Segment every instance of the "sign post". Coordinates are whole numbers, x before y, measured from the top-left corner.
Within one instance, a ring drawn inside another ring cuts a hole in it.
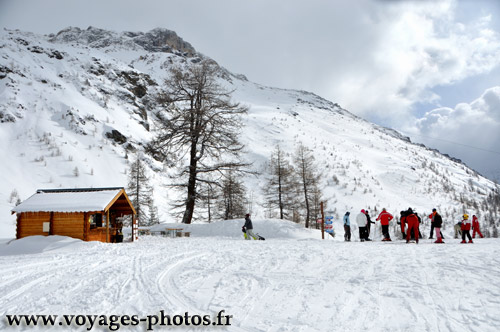
[[[321,226],[322,234],[322,238],[324,241],[324,233],[325,229],[324,224],[324,219],[325,219],[324,217],[323,202],[320,203],[321,213],[321,217],[322,221]]]

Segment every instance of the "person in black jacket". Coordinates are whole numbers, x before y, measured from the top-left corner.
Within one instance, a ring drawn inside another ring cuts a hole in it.
[[[435,207],[432,211],[432,213],[428,216],[431,221],[431,226],[429,239],[433,239],[433,234],[435,226],[434,220],[435,216],[437,213]],[[441,238],[444,239],[444,237],[441,232],[440,234],[436,234],[437,238]],[[440,216],[439,216],[440,218],[442,217]],[[442,223],[442,220],[441,221]]]
[[[252,239],[256,240],[259,238],[253,232],[253,227],[252,222],[250,218],[250,214],[246,214],[245,219],[245,223],[242,229],[245,234],[246,232],[246,236],[245,239],[248,240]]]
[[[367,219],[366,234],[366,239],[367,241],[371,241],[371,239],[369,239],[371,227],[371,224],[375,224],[376,223],[372,221],[369,214],[368,210],[365,210],[365,214]]]
[[[436,209],[433,209],[432,220],[432,225],[435,230],[437,239],[434,243],[444,243],[442,240],[442,234],[440,230],[440,229],[442,225],[442,217],[437,213]]]

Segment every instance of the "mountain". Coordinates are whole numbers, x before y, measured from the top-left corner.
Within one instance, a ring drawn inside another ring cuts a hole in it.
[[[126,186],[129,161],[142,154],[145,145],[154,135],[155,123],[153,112],[159,108],[155,97],[161,90],[169,67],[175,65],[191,66],[209,57],[199,53],[173,31],[158,28],[148,32],[115,32],[89,27],[88,29],[68,28],[57,33],[43,36],[27,32],[4,30],[0,36],[0,145],[2,183],[0,190],[0,237],[14,237],[15,219],[9,212],[18,199],[27,199],[37,188]],[[334,103],[309,92],[263,86],[223,69],[219,79],[222,84],[232,90],[234,100],[250,107],[241,132],[241,139],[246,145],[245,157],[261,175],[244,178],[250,197],[254,217],[264,217],[262,189],[265,185],[265,166],[277,143],[290,156],[299,142],[312,149],[322,172],[323,195],[327,201],[327,211],[339,219],[347,209],[356,212],[366,207],[375,213],[384,207],[394,213],[412,206],[423,215],[435,207],[441,212],[448,227],[461,218],[462,213],[477,214],[484,227],[493,229],[499,222],[500,205],[497,186],[459,161],[422,145],[417,145],[394,130],[381,127],[358,117]],[[147,155],[142,155],[148,167],[161,219],[170,222],[178,221],[170,214],[169,204],[178,194],[168,189],[168,168]]]

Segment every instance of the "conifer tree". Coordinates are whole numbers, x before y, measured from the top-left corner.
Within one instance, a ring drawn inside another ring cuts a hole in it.
[[[295,169],[297,176],[302,197],[302,203],[304,206],[306,212],[305,223],[305,227],[309,228],[312,209],[311,204],[314,190],[319,186],[319,181],[320,175],[316,165],[314,163],[314,157],[312,151],[300,143],[295,153],[294,157]]]
[[[279,210],[279,219],[288,219],[292,218],[292,208],[295,204],[297,200],[297,184],[293,168],[285,156],[279,145],[277,145],[271,156],[269,167],[269,177],[264,192],[267,201],[270,207]]]
[[[160,223],[159,217],[158,214],[158,208],[154,203],[153,195],[151,195],[149,202],[148,211],[149,209],[149,221],[148,226],[152,226]]]
[[[243,184],[234,174],[231,170],[226,172],[220,191],[218,203],[219,216],[226,220],[232,219],[245,216],[246,209],[246,190]]]
[[[149,179],[144,165],[141,161],[140,157],[137,158],[130,166],[128,188],[129,197],[136,211],[139,226],[145,226],[150,224],[150,217],[148,214],[149,207],[151,206],[152,188],[148,185]]]

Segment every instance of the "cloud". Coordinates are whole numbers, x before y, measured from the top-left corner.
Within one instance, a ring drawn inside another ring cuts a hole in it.
[[[424,116],[417,120],[417,125],[412,131],[415,137],[429,145],[436,147],[442,151],[467,161],[468,164],[489,177],[500,181],[500,150],[499,146],[500,140],[500,85],[486,90],[482,95],[471,103],[461,103],[452,108],[438,108],[427,112]]]
[[[457,1],[448,0],[434,3],[415,1],[398,1],[389,6],[374,7],[375,12],[371,15],[383,16],[384,22],[378,25],[382,36],[375,45],[370,45],[362,51],[370,61],[357,63],[359,70],[355,72],[344,72],[331,87],[332,94],[340,96],[340,103],[352,111],[369,119],[380,119],[388,125],[399,127],[413,115],[415,103],[431,103],[438,104],[440,98],[432,89],[438,86],[452,85],[468,77],[488,73],[499,65],[500,51],[500,34],[490,28],[491,14],[464,23],[458,22],[455,14]]]

